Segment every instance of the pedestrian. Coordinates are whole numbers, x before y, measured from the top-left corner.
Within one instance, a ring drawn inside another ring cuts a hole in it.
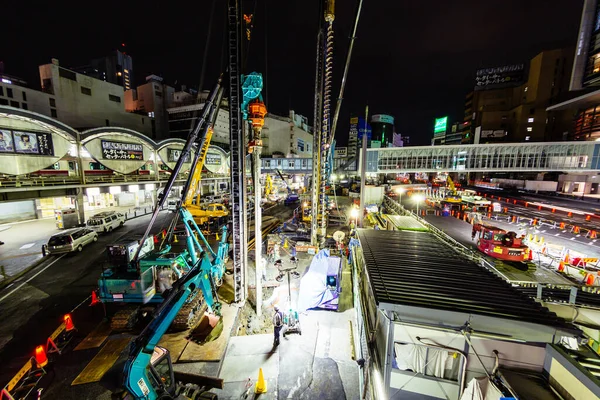
[[[278,305],[274,306],[275,313],[273,317],[274,333],[274,346],[278,346],[280,343],[280,333],[283,326],[283,315]]]

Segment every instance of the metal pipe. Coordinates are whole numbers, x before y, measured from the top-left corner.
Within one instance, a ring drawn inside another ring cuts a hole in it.
[[[356,34],[361,13],[363,0],[359,0],[358,4],[351,39],[350,37],[350,42],[342,79],[340,90],[332,123],[331,136],[329,142],[330,148],[335,136],[337,125],[345,88],[348,73],[354,44],[356,38]]]

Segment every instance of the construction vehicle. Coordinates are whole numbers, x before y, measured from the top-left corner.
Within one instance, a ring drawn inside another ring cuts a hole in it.
[[[99,299],[106,304],[119,303],[129,304],[131,307],[123,307],[113,316],[111,324],[114,329],[131,328],[145,311],[140,305],[151,303],[161,303],[177,282],[187,276],[203,260],[201,268],[202,272],[194,282],[195,292],[181,308],[176,328],[181,329],[192,327],[203,313],[204,305],[210,313],[219,314],[220,306],[217,300],[216,291],[222,280],[225,260],[228,254],[226,226],[223,230],[217,253],[214,252],[196,223],[192,214],[183,206],[179,205],[168,230],[163,230],[162,241],[156,236],[150,237],[149,233],[160,210],[167,201],[167,196],[159,196],[159,200],[152,215],[149,225],[141,239],[132,239],[107,246],[108,264],[104,266],[99,282]],[[210,129],[207,119],[209,111],[213,117],[217,106],[213,107],[215,96],[220,100],[222,93],[219,80],[209,99],[197,126],[191,134],[162,193],[170,193],[175,180],[191,150],[192,146],[197,142],[202,145]],[[179,224],[186,239],[182,248],[177,248],[178,236],[173,233]],[[182,199],[188,194],[195,181],[194,175],[190,175],[182,193]],[[192,165],[196,167],[202,154],[197,151]]]
[[[458,204],[462,203],[462,198],[458,193],[452,180],[450,176],[448,176],[446,182],[446,193],[443,200],[443,203],[454,204]]]
[[[211,121],[205,136],[199,144],[197,151],[198,152],[197,161],[193,167],[193,171],[191,175],[189,190],[184,196],[183,205],[193,217],[195,222],[204,229],[205,234],[216,230],[214,225],[221,226],[229,215],[229,211],[224,205],[216,203],[211,203],[205,206],[201,206],[201,197],[199,191],[199,187],[201,180],[201,176],[205,161],[213,134],[213,127],[216,120],[221,99],[219,98],[216,106],[216,110]]]
[[[298,194],[293,191],[288,184],[286,180],[279,169],[276,170],[283,183],[285,184],[288,194],[284,202],[285,205],[291,205],[296,203],[300,201]]]
[[[499,260],[520,263],[527,263],[530,249],[523,243],[524,237],[518,237],[515,232],[505,230],[486,223],[482,221],[480,214],[476,213],[470,213],[473,220],[472,231],[472,239],[476,241],[478,249],[485,254]]]
[[[463,203],[469,207],[474,208],[474,211],[478,211],[481,209],[486,211],[491,204],[491,201],[486,199],[481,196],[477,195],[477,191],[467,189],[460,192],[461,198]]]

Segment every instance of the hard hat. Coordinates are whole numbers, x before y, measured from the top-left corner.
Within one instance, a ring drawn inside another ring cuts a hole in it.
[[[280,309],[278,305],[277,304],[275,305],[274,306],[275,311],[279,311],[279,309]]]

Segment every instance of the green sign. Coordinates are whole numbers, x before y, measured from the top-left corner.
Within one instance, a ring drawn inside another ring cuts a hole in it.
[[[446,116],[444,117],[435,119],[434,132],[435,133],[445,133],[447,129],[447,123],[448,117]]]

